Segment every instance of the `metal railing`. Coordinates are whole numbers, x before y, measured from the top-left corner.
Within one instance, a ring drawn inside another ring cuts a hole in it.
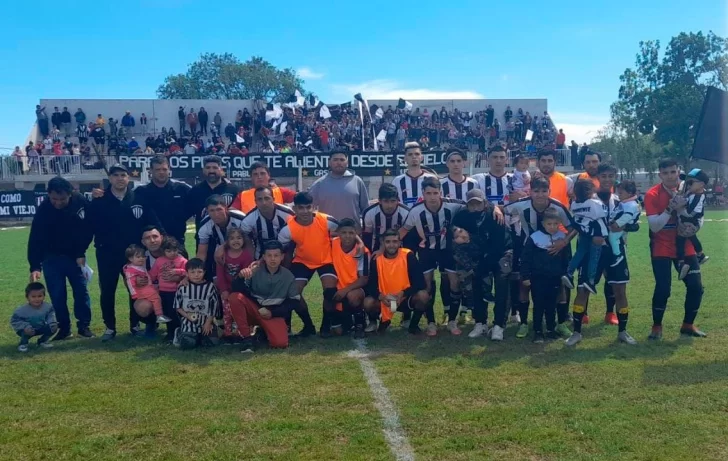
[[[100,167],[95,167],[95,163],[90,159],[80,155],[41,155],[32,157],[24,156],[20,157],[10,156],[4,156],[0,157],[0,178],[7,180],[15,179],[22,176],[39,175],[82,175],[86,173],[91,174],[97,173]]]

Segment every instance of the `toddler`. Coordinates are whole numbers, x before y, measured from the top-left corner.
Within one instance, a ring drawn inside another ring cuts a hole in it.
[[[128,263],[123,268],[123,272],[129,292],[133,300],[146,300],[152,304],[154,312],[157,317],[157,323],[167,323],[172,320],[163,314],[161,299],[157,289],[152,282],[152,278],[146,269],[146,261],[145,250],[140,246],[136,245],[132,245],[127,248],[125,253]],[[143,277],[147,279],[148,283],[142,286],[137,281],[138,277]]]
[[[32,282],[25,287],[25,295],[27,303],[17,308],[13,313],[10,322],[12,328],[20,338],[20,342],[18,346],[18,351],[27,353],[29,340],[35,336],[40,336],[37,342],[38,346],[46,348],[52,347],[52,343],[48,340],[58,331],[58,326],[53,306],[45,301],[45,296],[46,292],[43,284],[38,282]]]
[[[185,264],[188,283],[179,286],[174,296],[173,308],[181,318],[180,327],[175,330],[174,335],[173,345],[185,349],[195,348],[199,345],[214,345],[218,343],[216,329],[214,321],[219,305],[219,293],[213,283],[205,280],[205,263],[201,259],[193,258]]]
[[[530,195],[530,188],[531,176],[528,170],[529,168],[529,158],[523,154],[519,154],[514,158],[515,168],[513,172],[513,190],[524,193],[526,196]]]
[[[679,279],[684,279],[690,271],[690,265],[685,263],[685,245],[687,240],[690,240],[696,252],[699,264],[704,264],[710,258],[703,253],[702,245],[696,234],[702,226],[704,213],[705,197],[705,188],[709,181],[708,175],[700,169],[693,169],[687,175],[685,183],[685,196],[687,204],[686,208],[678,213],[678,228],[676,240],[676,252],[680,272]]]
[[[149,273],[151,280],[157,282],[162,303],[162,310],[169,313],[174,312],[174,296],[180,281],[186,276],[185,266],[187,262],[186,258],[180,255],[180,246],[178,241],[173,237],[165,237],[164,241],[161,247],[164,256],[157,258]],[[168,338],[173,332],[168,330]],[[170,324],[167,328],[171,328]]]

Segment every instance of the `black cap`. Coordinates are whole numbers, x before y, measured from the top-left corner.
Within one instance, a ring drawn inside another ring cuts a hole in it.
[[[109,175],[110,175],[118,171],[122,171],[128,174],[128,169],[123,165],[119,163],[116,163],[110,167],[108,171]]]
[[[710,180],[709,176],[702,170],[697,168],[692,170],[687,174],[687,179],[695,179],[704,183],[707,185],[710,181]]]

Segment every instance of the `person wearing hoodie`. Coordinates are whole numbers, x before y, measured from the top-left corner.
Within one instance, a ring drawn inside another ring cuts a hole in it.
[[[330,172],[313,183],[309,191],[313,198],[315,207],[321,212],[340,220],[346,218],[353,219],[356,223],[361,223],[361,217],[363,212],[369,205],[368,191],[362,179],[348,169],[348,156],[344,151],[332,152],[329,158],[329,166]]]
[[[121,124],[124,129],[128,135],[132,135],[134,131],[135,123],[135,118],[131,115],[130,111],[126,111],[124,116],[122,117]]]
[[[86,115],[81,108],[77,108],[79,109],[74,113],[74,117],[78,127],[79,124],[80,125],[85,125],[86,123]]]

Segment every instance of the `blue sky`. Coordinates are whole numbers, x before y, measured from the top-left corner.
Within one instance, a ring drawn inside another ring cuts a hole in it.
[[[323,101],[342,102],[360,90],[367,98],[450,98],[465,97],[516,98],[547,97],[554,121],[565,129],[569,138],[584,139],[609,119],[609,104],[616,99],[621,71],[633,65],[639,40],[660,39],[664,44],[680,31],[713,31],[728,36],[726,0],[598,1],[521,1],[397,2],[374,0],[363,2],[213,2],[158,0],[111,2],[38,2],[10,2],[4,9],[3,32],[5,45],[0,48],[2,102],[0,114],[0,147],[8,148],[24,141],[34,120],[34,106],[40,98],[156,98],[156,89],[168,74],[181,72],[203,52],[232,52],[243,60],[257,54],[277,66],[297,68],[306,79],[306,89],[314,91]]]

